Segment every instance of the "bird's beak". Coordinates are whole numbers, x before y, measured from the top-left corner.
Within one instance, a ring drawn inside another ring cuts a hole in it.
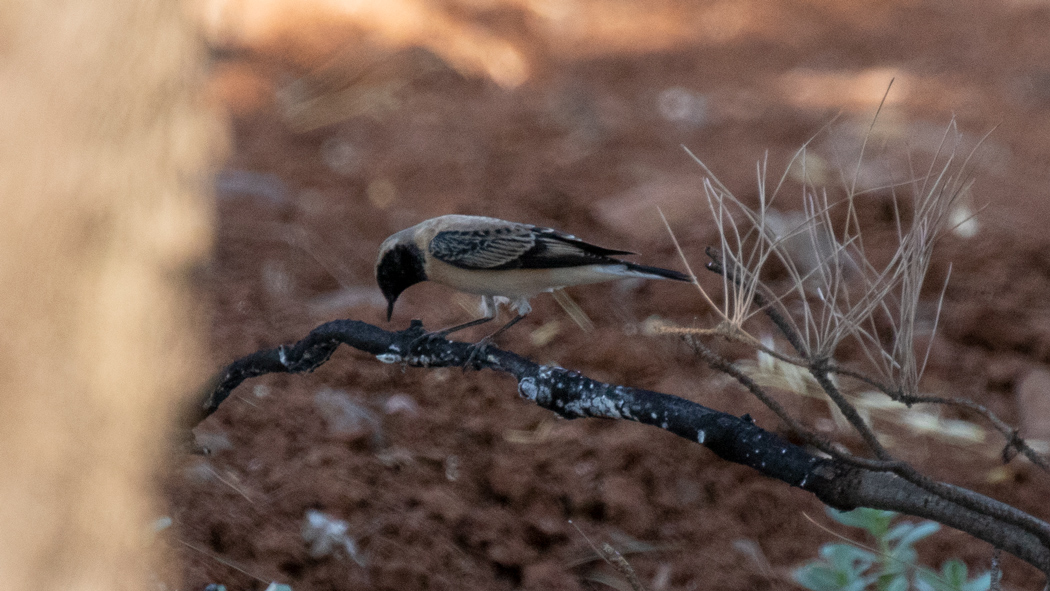
[[[392,313],[394,308],[395,299],[390,299],[388,302],[387,323],[388,321],[389,323],[392,317]]]

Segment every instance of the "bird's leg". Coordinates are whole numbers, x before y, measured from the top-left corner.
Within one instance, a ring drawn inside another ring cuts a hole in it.
[[[482,339],[478,344],[491,341],[517,323],[525,317],[525,314],[518,314],[510,321],[505,325],[493,333]]]
[[[489,322],[497,316],[497,308],[494,300],[489,296],[484,296],[482,302],[482,317],[471,321],[436,331],[426,332],[414,340],[410,345],[410,352],[426,341],[437,338],[444,338],[453,333],[475,326]]]
[[[495,315],[491,316],[487,316],[448,328],[428,333],[428,335],[445,337],[451,334],[471,327],[489,322],[495,318]]]
[[[470,354],[464,362],[463,366],[464,372],[475,364],[479,356],[483,354],[484,350],[490,342],[524,318],[525,314],[519,313],[509,322],[498,330],[475,343],[470,346]]]
[[[422,344],[433,339],[444,339],[450,334],[470,327],[486,323],[492,320],[492,317],[483,317],[468,322],[437,331],[429,331],[425,332],[410,343],[409,350],[413,351]]]
[[[518,313],[513,319],[501,328],[472,345],[470,353],[463,365],[464,372],[469,368],[474,367],[480,355],[482,355],[490,342],[524,318],[531,310],[527,296],[522,296],[511,302],[511,307]],[[490,309],[488,306],[491,302],[487,300],[483,300],[483,308],[486,312]]]

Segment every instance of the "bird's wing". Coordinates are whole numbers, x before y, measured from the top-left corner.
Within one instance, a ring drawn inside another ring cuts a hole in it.
[[[572,236],[552,229],[520,224],[509,224],[485,229],[463,230],[446,230],[435,235],[429,246],[430,253],[439,260],[460,268],[479,270],[492,270],[558,268],[588,265],[618,263],[608,255],[634,254],[628,251],[613,250],[586,243]]]
[[[476,229],[448,230],[437,233],[428,246],[431,255],[444,262],[465,269],[490,269],[499,268],[515,261],[535,245],[535,237],[530,226],[519,224],[509,224]]]

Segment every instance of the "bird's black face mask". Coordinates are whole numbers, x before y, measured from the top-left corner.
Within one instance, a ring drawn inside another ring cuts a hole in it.
[[[409,287],[427,279],[423,262],[423,256],[419,249],[413,244],[400,244],[393,248],[383,256],[377,266],[376,273],[377,282],[383,293],[388,303],[388,310],[387,321],[391,319],[395,302],[401,293]]]

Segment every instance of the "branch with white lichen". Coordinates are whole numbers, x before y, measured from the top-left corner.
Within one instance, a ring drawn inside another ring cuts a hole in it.
[[[705,446],[724,460],[748,466],[767,476],[812,493],[826,504],[841,509],[868,507],[889,510],[937,521],[1001,548],[1050,574],[1050,549],[1042,542],[1050,525],[989,497],[943,483],[937,486],[950,489],[968,501],[962,504],[898,476],[892,466],[873,468],[813,453],[757,426],[749,416],[736,417],[673,395],[603,383],[559,367],[537,364],[521,356],[490,346],[472,357],[473,344],[436,338],[420,339],[424,332],[419,320],[403,331],[389,332],[361,321],[337,320],[318,326],[299,342],[253,353],[234,362],[220,373],[185,426],[190,429],[216,411],[231,392],[247,379],[271,373],[307,373],[325,363],[342,343],[373,355],[381,362],[417,367],[458,367],[471,360],[475,367],[508,373],[516,378],[520,396],[567,419],[598,418],[633,421],[656,427]]]

